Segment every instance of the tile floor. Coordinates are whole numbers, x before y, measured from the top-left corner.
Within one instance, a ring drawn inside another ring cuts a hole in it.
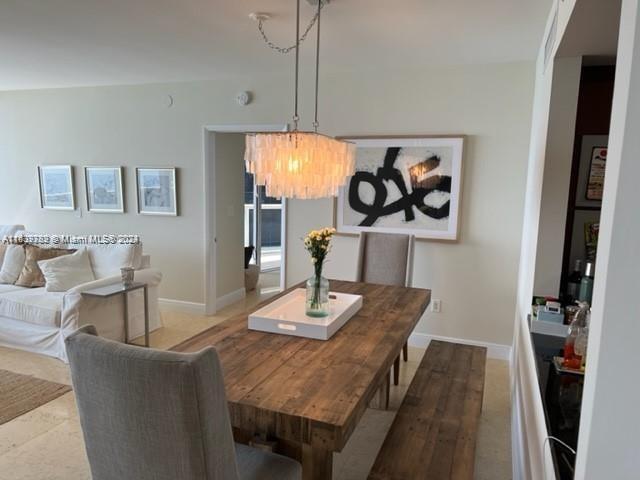
[[[0,426],[0,480],[80,480],[91,479],[72,391],[20,417]],[[476,457],[476,480],[502,480],[511,478],[509,365],[503,361],[488,359],[485,396]],[[364,480],[379,449],[424,351],[411,347],[409,362],[404,364],[401,370],[400,385],[392,388],[390,411],[383,411],[368,409],[344,450],[334,458],[334,478],[338,480]],[[168,348],[264,299],[274,293],[258,291],[249,295],[246,300],[229,307],[216,316],[206,317],[167,311],[162,311],[164,327],[151,335],[152,345],[157,348]],[[67,365],[55,359],[7,348],[0,348],[0,365],[5,369],[63,383],[70,383]]]

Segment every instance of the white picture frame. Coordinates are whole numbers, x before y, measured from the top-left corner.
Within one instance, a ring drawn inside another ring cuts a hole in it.
[[[335,206],[335,226],[338,233],[355,235],[364,231],[369,232],[392,233],[414,235],[416,239],[428,239],[454,241],[458,239],[462,186],[464,135],[435,137],[426,136],[406,137],[342,137],[356,144],[356,172],[340,190]]]
[[[178,211],[176,172],[176,168],[158,167],[138,167],[136,170],[136,181],[138,214],[145,215],[178,216]]]
[[[84,169],[86,198],[88,212],[95,213],[124,213],[123,174],[123,168],[119,166],[85,166]]]
[[[70,165],[40,165],[38,168],[38,180],[40,203],[41,209],[75,211],[75,201],[74,182],[73,167]]]

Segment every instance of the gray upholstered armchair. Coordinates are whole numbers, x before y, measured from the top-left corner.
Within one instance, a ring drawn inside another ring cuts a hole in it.
[[[211,347],[193,354],[158,351],[122,344],[98,337],[94,326],[85,326],[67,338],[66,343],[73,384],[93,480],[221,480],[252,479],[297,480],[301,478],[301,465],[291,459],[234,443],[229,417],[220,362],[215,350]]]
[[[356,281],[379,284],[403,286],[412,287],[413,265],[414,235],[409,235],[368,232],[362,232],[360,235]],[[394,362],[394,384],[398,386],[399,378],[400,355]],[[404,360],[408,361],[408,346],[405,342],[402,353]]]

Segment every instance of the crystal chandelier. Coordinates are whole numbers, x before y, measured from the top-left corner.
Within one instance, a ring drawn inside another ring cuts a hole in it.
[[[245,163],[247,171],[255,175],[256,185],[264,185],[268,196],[278,198],[283,197],[305,199],[311,199],[336,196],[339,189],[355,171],[355,145],[318,133],[318,97],[319,75],[320,19],[321,10],[327,0],[319,0],[317,13],[313,21],[317,22],[315,96],[314,132],[298,131],[298,88],[299,66],[299,46],[309,29],[300,38],[300,0],[296,0],[297,4],[296,21],[295,66],[295,94],[293,123],[294,129],[290,132],[251,133],[246,135]],[[266,38],[260,22],[259,27],[268,45],[284,54],[290,50],[276,47]]]

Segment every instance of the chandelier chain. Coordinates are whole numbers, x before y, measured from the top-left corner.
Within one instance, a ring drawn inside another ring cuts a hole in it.
[[[321,27],[321,16],[322,2],[323,1],[319,0],[317,12],[316,16],[317,20],[317,33],[316,48],[315,71],[315,110],[313,126],[316,133],[318,132],[319,123],[318,116],[318,108],[319,86],[319,67],[320,49]]]
[[[316,23],[320,15],[320,11],[326,4],[326,0],[319,0],[319,8],[313,17],[303,33],[295,44],[288,47],[281,47],[273,43],[268,37],[264,29],[264,20],[258,20],[258,29],[266,45],[275,51],[282,54],[288,54],[298,46],[305,41],[309,33]]]
[[[298,110],[299,84],[299,56],[300,22],[300,0],[296,0],[296,29],[295,40],[296,44],[295,53],[295,97],[294,118],[293,116],[294,124],[294,131],[298,130],[299,113]]]

